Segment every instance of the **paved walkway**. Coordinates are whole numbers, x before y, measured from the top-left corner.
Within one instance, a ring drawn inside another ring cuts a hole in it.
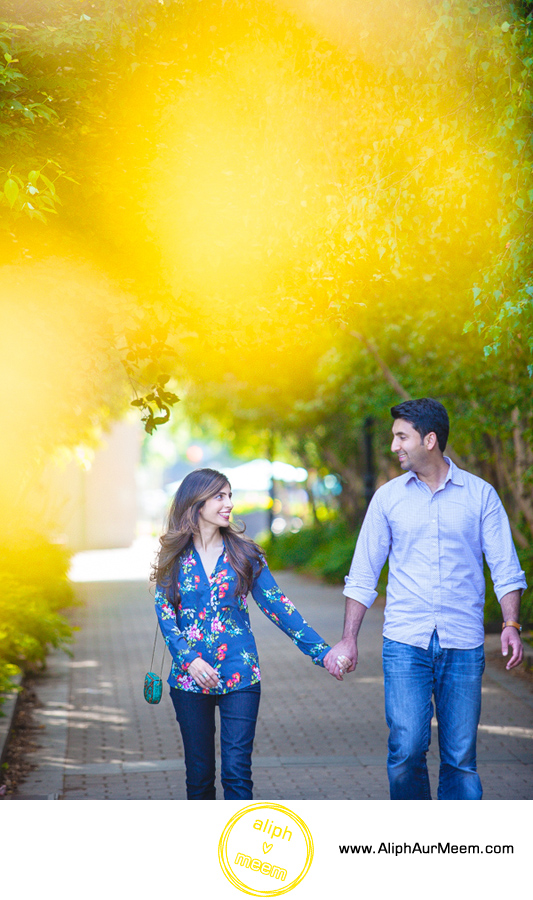
[[[33,754],[36,767],[14,799],[185,799],[184,770],[181,742],[167,688],[160,706],[149,706],[142,697],[142,682],[151,658],[155,618],[147,584],[141,581],[102,581],[77,585],[84,605],[73,612],[78,628],[72,661],[63,654],[54,654],[38,692],[43,705],[36,713],[43,727],[40,749]],[[366,615],[360,638],[360,662],[356,673],[340,684],[314,665],[262,615],[251,600],[251,616],[261,658],[263,689],[254,755],[254,799],[282,800],[309,799],[389,799],[385,765],[387,734],[383,711],[383,682],[380,659],[383,608],[376,604]],[[533,692],[526,682],[490,665],[484,680],[483,707],[478,746],[479,768],[487,799],[533,799]],[[324,586],[290,573],[279,573],[279,583],[312,625],[331,643],[340,633],[344,607],[340,588]],[[428,759],[435,793],[438,763],[436,731]]]

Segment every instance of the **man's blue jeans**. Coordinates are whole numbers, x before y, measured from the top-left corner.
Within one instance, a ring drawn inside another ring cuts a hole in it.
[[[384,638],[383,657],[386,720],[390,730],[388,746],[388,768],[391,800],[413,799],[430,800],[431,796],[426,760],[426,754],[430,744],[434,697],[439,739],[440,761],[438,800],[477,800],[482,798],[482,787],[476,768],[476,742],[481,706],[481,682],[484,669],[484,646],[466,650],[441,648],[436,630],[427,650]]]
[[[170,693],[183,739],[186,769],[187,800],[211,800],[216,798],[215,779],[215,707],[219,706],[220,714],[221,767],[221,778],[225,799],[252,799],[251,759],[260,698],[260,685],[219,695],[198,694],[171,687]]]

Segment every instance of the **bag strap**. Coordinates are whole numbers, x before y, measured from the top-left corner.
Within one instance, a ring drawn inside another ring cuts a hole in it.
[[[160,625],[156,624],[155,636],[150,667],[151,672],[153,669],[153,663],[155,654],[156,644],[159,630],[159,626]],[[166,644],[164,642],[163,653],[160,669],[160,678],[162,675],[164,661],[164,657],[166,648]]]

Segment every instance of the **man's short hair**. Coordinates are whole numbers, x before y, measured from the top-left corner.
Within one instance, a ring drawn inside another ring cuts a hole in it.
[[[432,431],[436,434],[439,447],[442,452],[445,450],[449,433],[449,419],[448,414],[443,404],[436,400],[429,398],[423,398],[414,400],[405,401],[391,408],[391,414],[394,419],[402,419],[411,424],[420,435],[422,440]]]

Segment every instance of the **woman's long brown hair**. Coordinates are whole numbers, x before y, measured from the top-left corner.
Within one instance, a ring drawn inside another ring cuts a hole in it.
[[[205,467],[189,473],[183,480],[174,497],[168,514],[165,532],[161,535],[158,556],[150,578],[164,589],[168,600],[176,607],[179,602],[178,579],[180,559],[190,547],[194,535],[199,534],[199,513],[206,500],[218,494],[224,487],[229,486],[228,479],[220,472]],[[232,523],[220,528],[228,558],[237,575],[236,595],[246,595],[251,589],[254,579],[263,565],[262,550],[255,542],[244,536],[244,525],[240,528]]]

